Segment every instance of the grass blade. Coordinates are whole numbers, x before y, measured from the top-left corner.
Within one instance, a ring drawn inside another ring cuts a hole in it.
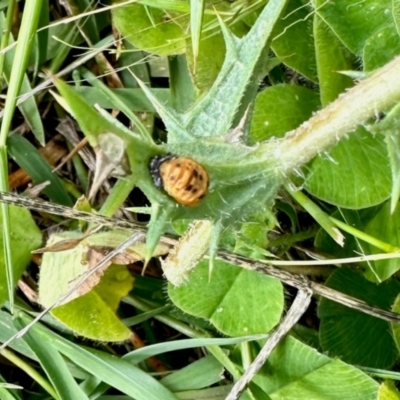
[[[28,0],[25,4],[18,41],[16,48],[12,71],[4,109],[4,115],[0,132],[0,191],[8,191],[8,180],[7,153],[6,142],[9,132],[16,105],[17,97],[19,94],[28,61],[34,41],[33,40],[41,12],[42,0]],[[13,290],[14,282],[12,267],[9,230],[10,224],[7,206],[2,203],[1,210],[3,217],[3,228],[4,246],[6,262],[5,264],[9,294],[10,309],[13,310],[14,300]]]

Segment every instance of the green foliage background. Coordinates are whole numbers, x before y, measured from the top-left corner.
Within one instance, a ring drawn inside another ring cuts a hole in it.
[[[190,222],[201,220],[211,221],[212,231],[185,284],[179,287],[150,277],[135,276],[135,283],[125,267],[111,267],[98,287],[79,298],[54,310],[54,330],[37,323],[24,338],[12,343],[13,350],[41,363],[37,367],[47,378],[34,377],[38,393],[44,390],[56,398],[97,398],[112,388],[136,399],[225,398],[231,388],[229,379],[221,378],[222,366],[236,381],[261,348],[266,337],[248,336],[266,334],[278,325],[285,308],[285,292],[281,282],[215,259],[219,248],[265,262],[272,255],[288,260],[304,256],[301,247],[332,258],[398,250],[399,142],[397,100],[376,98],[375,110],[350,131],[333,133],[330,147],[318,140],[310,144],[305,158],[300,158],[293,131],[301,125],[317,130],[314,114],[323,115],[329,103],[345,101],[344,93],[369,77],[399,54],[399,2],[395,0],[333,1],[286,0],[213,2],[147,0],[127,5],[115,3],[111,10],[112,26],[122,35],[110,55],[108,51],[114,38],[101,36],[110,27],[107,13],[81,15],[89,5],[79,0],[68,24],[52,24],[45,35],[38,29],[34,45],[27,40],[25,55],[33,49],[28,71],[20,74],[19,91],[10,77],[18,62],[25,68],[13,51],[7,52],[3,67],[9,93],[25,93],[47,81],[58,89],[36,103],[31,98],[18,106],[37,143],[43,143],[49,134],[40,117],[41,106],[57,101],[54,111],[60,119],[71,113],[96,156],[98,170],[109,168],[118,176],[100,213],[112,216],[136,187],[145,195],[149,205],[134,203],[134,212],[150,215],[146,245],[142,259],[148,263],[164,234],[182,233]],[[306,329],[301,324],[277,347],[242,398],[247,399],[376,399],[386,391],[396,397],[396,388],[371,377],[357,367],[373,368],[372,373],[399,379],[397,369],[399,334],[397,326],[323,299],[318,304],[318,315]],[[398,309],[398,264],[395,258],[315,273],[330,287],[384,309]],[[166,153],[193,158],[209,171],[210,192],[199,206],[191,208],[180,205],[154,184],[148,166],[152,157]],[[72,185],[62,176],[57,176],[31,143],[15,131],[6,141],[10,157],[30,175],[35,184],[50,181],[45,193],[52,201],[68,205],[88,188],[88,172],[78,157],[72,159],[77,178]],[[29,263],[30,250],[40,247],[39,231],[26,211],[9,213],[12,226],[9,251],[14,261],[12,274],[18,280]],[[154,379],[140,362],[148,358],[180,348],[207,346],[209,355],[161,379]],[[151,345],[114,357],[107,350],[82,347],[63,330],[101,341],[120,341],[132,337],[127,326],[138,325]],[[71,285],[64,273],[52,273],[53,263],[44,264],[40,284],[48,306]],[[192,342],[162,342],[149,322],[153,318],[196,340]],[[0,333],[2,342],[31,321],[22,311],[13,321],[6,308],[0,313],[5,330]],[[98,75],[83,54],[73,65],[68,44],[104,49],[94,57]],[[79,272],[86,250],[74,249],[74,263],[61,252],[53,257],[61,269],[68,264]],[[36,8],[43,11],[34,30],[46,25],[54,18],[47,5],[37,1]],[[114,315],[120,299],[130,292],[123,300],[134,309],[122,322]],[[340,247],[332,216],[344,222],[344,246]],[[169,87],[156,87],[156,69],[169,77]],[[0,387],[0,394],[18,398],[13,391]],[[11,21],[0,14],[2,33]],[[108,110],[120,110],[122,117],[116,119]],[[9,292],[0,286],[3,303]],[[37,72],[46,64],[47,78]],[[182,383],[182,373],[194,377]],[[69,83],[53,75],[59,72]],[[25,246],[25,234],[33,239]],[[160,133],[157,117],[164,125]],[[110,65],[118,72],[110,75]],[[31,307],[17,304],[24,311]]]

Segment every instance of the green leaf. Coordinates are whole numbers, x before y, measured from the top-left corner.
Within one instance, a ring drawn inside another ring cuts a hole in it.
[[[0,395],[3,400],[21,400],[21,398],[19,397],[14,397],[12,393],[5,388],[0,386]],[[12,387],[9,388],[12,389]]]
[[[343,246],[340,246],[332,240],[324,230],[320,229],[315,239],[314,244],[321,251],[331,255],[336,258],[354,257],[355,252],[366,254],[367,252],[367,245],[353,236],[343,230],[344,242]],[[364,230],[366,225],[379,209],[376,207],[370,209],[366,209],[359,211],[343,209],[337,210],[330,216],[344,222],[350,226],[362,231]],[[370,262],[366,268],[367,270],[370,266]]]
[[[314,18],[314,35],[316,55],[318,76],[321,100],[322,105],[325,106],[334,100],[349,87],[353,86],[353,82],[351,78],[340,73],[342,71],[351,70],[353,67],[352,62],[353,60],[349,53],[340,42],[323,20],[319,16],[316,12]]]
[[[96,9],[95,5],[88,0],[77,0],[74,5],[75,9],[74,11],[76,14],[85,12],[88,13],[81,23],[79,27],[88,43],[96,43],[101,39],[99,34],[102,27],[97,24],[98,17],[95,13],[91,15],[89,12]]]
[[[393,214],[391,214],[390,209],[390,204],[388,201],[365,227],[365,233],[377,238],[394,246],[400,247],[400,231],[399,227],[400,223],[400,210],[398,206]],[[386,260],[374,261],[370,263],[371,267],[372,268],[365,273],[366,278],[374,282],[382,281],[387,279],[397,271],[400,269],[399,260],[391,259]],[[371,245],[368,245],[371,254],[379,253],[379,249]]]
[[[77,365],[102,381],[119,390],[123,393],[138,400],[177,400],[177,397],[169,391],[151,376],[140,369],[119,358],[97,350],[89,350],[81,346],[79,346],[55,334],[40,324],[36,324],[32,328],[41,336],[41,340],[51,346],[52,346]],[[19,316],[23,319],[24,324],[31,321],[25,316]]]
[[[155,144],[142,140],[138,134],[129,130],[116,120],[107,115],[107,117],[99,113],[89,105],[85,101],[77,92],[60,80],[56,80],[56,85],[62,96],[65,101],[64,106],[69,109],[78,122],[82,130],[93,148],[99,148],[99,138],[104,137],[105,134],[116,135],[121,139],[125,148],[124,156],[126,154],[129,171],[125,179],[131,180],[132,184],[137,184],[142,189],[150,200],[154,201],[164,195],[155,187],[152,180],[148,166],[150,159],[160,152]],[[167,200],[167,195],[163,197]]]
[[[394,341],[397,348],[397,352],[399,352],[400,350],[400,324],[391,322],[393,323],[390,323],[391,329],[393,336]],[[400,295],[398,295],[395,300],[392,307],[392,311],[399,313],[400,311]]]
[[[220,346],[224,346],[256,340],[264,339],[267,335],[252,335],[250,336],[242,336],[234,338],[209,338],[183,339],[150,345],[138,349],[126,354],[123,358],[131,363],[136,364],[150,357],[168,352],[185,349],[190,349],[198,347],[214,346],[212,347]]]
[[[239,336],[247,334],[252,334],[270,331],[280,320],[283,310],[283,292],[281,283],[276,279],[239,268],[229,264],[216,260],[211,280],[209,282],[208,261],[201,262],[190,275],[188,283],[179,287],[174,287],[170,284],[168,288],[168,292],[172,301],[185,312],[199,317],[208,319],[218,330],[230,336]],[[252,312],[248,313],[251,308]]]
[[[195,95],[195,91],[188,68],[186,57],[183,55],[173,56],[168,58],[169,64],[169,70],[170,74],[169,78],[172,101],[171,101],[173,108],[181,112],[188,110],[194,101]]]
[[[143,148],[144,143],[140,141],[140,137],[136,134],[120,127],[117,122],[113,123],[100,114],[92,107],[71,87],[61,80],[56,80],[55,84],[66,103],[62,105],[67,108],[78,122],[92,147],[96,147],[98,143],[98,137],[105,133],[113,133],[130,143],[134,143]]]
[[[179,400],[191,400],[195,398],[199,400],[206,400],[210,399],[217,400],[225,400],[232,389],[232,385],[223,385],[201,390],[191,391],[179,392]],[[242,394],[241,400],[249,400],[249,397],[245,397]]]
[[[93,276],[87,282],[76,290],[70,302],[53,309],[51,312],[53,316],[77,334],[94,340],[109,341],[124,341],[130,336],[130,332],[116,315],[116,311],[122,298],[132,289],[133,279],[124,265],[112,265],[104,273],[104,270]],[[47,252],[43,255],[39,285],[39,297],[42,305],[49,307],[71,288],[80,278],[89,266],[93,266],[102,254],[97,254],[86,238],[72,249],[55,252]],[[78,234],[69,233],[68,237],[72,239],[79,238]],[[90,324],[87,323],[88,310],[90,310]],[[115,240],[124,241],[115,233]],[[107,233],[109,237],[113,235],[112,231]],[[112,246],[109,240],[107,245]],[[125,237],[130,233],[125,232]]]
[[[9,85],[3,114],[1,133],[1,144],[3,146],[10,131],[11,122],[14,112],[18,96],[22,94],[21,89],[27,93],[32,89],[26,75],[26,69],[28,65],[29,58],[32,53],[36,31],[41,14],[42,4],[42,0],[37,0],[29,2],[25,8],[21,22],[16,46],[10,54],[6,54],[5,59],[5,69]],[[39,142],[43,144],[44,140],[44,133],[40,115],[35,101],[32,97],[27,104],[21,106],[22,111]],[[1,27],[3,33],[5,27],[4,22]]]
[[[191,390],[205,388],[221,381],[224,370],[220,363],[211,355],[209,355],[192,363],[178,371],[171,374],[161,380],[161,383],[169,389],[175,392],[187,390]]]
[[[220,71],[225,58],[225,42],[221,32],[202,38],[199,45],[199,53],[197,61],[196,70],[195,69],[195,62],[193,53],[191,48],[187,47],[186,56],[195,87],[201,92],[205,92],[212,86]]]
[[[0,323],[2,327],[0,330],[0,342],[3,343],[7,340],[12,336],[17,333],[17,329],[15,328],[13,316],[8,313],[4,311],[0,311]],[[31,349],[24,340],[21,338],[17,339],[10,343],[9,347],[15,351],[33,360],[37,361],[37,357]]]
[[[43,189],[43,193],[47,195],[53,202],[68,206],[73,206],[72,202],[68,194],[64,188],[59,178],[52,170],[52,168],[49,164],[32,144],[25,138],[17,134],[14,134],[8,137],[7,144],[10,154],[18,165],[30,176],[35,184],[39,184],[48,181],[51,183]]]
[[[366,208],[381,203],[390,196],[391,187],[390,170],[387,160],[387,152],[383,137],[377,136],[372,136],[361,127],[350,135],[348,140],[340,142],[327,153],[316,158],[309,164],[308,173],[305,183],[306,190],[315,197],[337,206],[354,209]]]
[[[58,351],[54,347],[49,346],[47,342],[43,340],[41,335],[33,329],[30,329],[24,337],[25,340],[38,358],[40,363],[50,380],[58,396],[57,397],[64,400],[87,400],[88,398],[84,393],[69,371],[65,361]],[[16,319],[15,322],[16,327],[20,330],[24,328],[24,325],[20,319]],[[54,396],[55,393],[49,393]]]
[[[391,0],[367,0],[360,2],[355,2],[352,0],[338,0],[334,2],[326,2],[319,0],[319,4],[318,13],[330,27],[337,36],[340,41],[344,43],[349,50],[358,55],[361,55],[366,41],[371,36],[376,32],[389,25],[393,25],[393,21],[391,17]]]
[[[41,117],[34,97],[30,97],[18,106],[26,121],[36,138],[42,146],[45,141],[44,134],[44,130]],[[11,47],[4,55],[4,77],[8,83],[9,81],[15,55],[15,48]],[[27,74],[24,74],[21,85],[21,91],[20,95],[28,93],[32,90]],[[6,23],[3,12],[0,15],[0,28],[1,32],[4,32]],[[13,44],[15,42],[10,34],[9,44]]]
[[[124,325],[116,315],[114,310],[108,306],[107,299],[96,290],[94,290],[67,304],[56,308],[51,311],[52,316],[69,328],[76,334],[94,340],[108,342],[119,342],[127,340],[131,334],[130,330]],[[107,280],[107,276],[113,272],[110,266],[110,272],[105,272],[105,280]],[[115,282],[113,282],[114,287],[109,289],[108,292],[116,291]],[[90,315],[90,322],[88,325],[88,312]],[[118,293],[112,293],[115,297]],[[124,295],[128,294],[125,291]]]
[[[180,54],[185,51],[185,30],[188,25],[189,17],[181,14],[171,13],[167,13],[161,9],[145,6],[138,4],[130,4],[122,7],[114,8],[112,13],[114,24],[124,38],[138,48],[145,51],[162,56],[163,55]],[[173,20],[177,17],[177,21]]]
[[[11,225],[10,223],[11,248],[11,252],[13,263],[13,273],[15,281],[13,285],[19,280],[22,274],[29,263],[31,258],[31,251],[36,249],[42,244],[42,236],[41,232],[36,225],[27,209],[11,206],[9,208]],[[0,239],[0,266],[0,305],[8,298],[5,271],[5,264],[3,246],[3,236]]]
[[[52,38],[48,34],[47,30],[42,28],[47,27],[50,23],[50,19],[49,2],[45,0],[42,4],[41,12],[39,18],[37,37],[36,43],[36,51],[35,76],[37,76],[38,72],[40,66],[45,63],[46,59],[46,55],[47,51],[49,38]],[[44,143],[40,142],[42,145]]]
[[[320,331],[320,339],[322,348],[332,356],[339,357],[344,361],[353,364],[377,368],[387,368],[393,365],[397,358],[397,354],[394,341],[389,331],[389,323],[323,298],[320,303],[318,312],[321,320]],[[326,285],[351,296],[383,309],[389,310],[400,289],[400,284],[393,280],[377,285],[368,281],[361,275],[348,269],[338,269],[327,280]]]
[[[191,110],[186,120],[185,127],[191,135],[199,137],[218,136],[226,134],[231,127],[231,124],[246,88],[268,41],[275,23],[279,18],[286,4],[286,0],[271,0],[264,8],[256,22],[246,36],[241,39],[236,38],[222,23],[221,27],[226,43],[226,57],[221,71],[212,87],[207,93]],[[256,40],[257,46],[253,46]]]
[[[268,88],[258,94],[255,103],[251,125],[250,137],[253,142],[257,142],[266,140],[272,137],[283,137],[285,133],[297,127],[306,120],[317,110],[320,105],[319,97],[317,93],[309,89],[303,87],[292,85],[277,85]]]
[[[380,385],[378,393],[377,400],[400,400],[400,393],[397,389],[394,382],[386,380]]]
[[[342,245],[344,241],[344,236],[333,222],[329,217],[319,206],[300,191],[294,191],[289,188],[287,189],[292,196],[313,218],[332,238],[338,244]]]
[[[205,6],[205,0],[190,0],[190,27],[192,47],[195,69],[196,70],[197,61],[199,53],[199,47],[201,35],[203,19],[204,12]]]
[[[271,44],[272,48],[281,61],[288,66],[314,82],[318,82],[315,51],[313,39],[312,25],[306,20],[311,16],[309,8],[304,7],[304,2],[301,0],[291,0],[285,10],[283,16],[278,20],[273,33],[273,40]]]
[[[197,64],[195,65],[192,48],[190,46],[190,41],[187,41],[186,59],[187,59],[193,82],[200,93],[206,92],[211,88],[221,69],[225,59],[226,48],[224,38],[222,32],[213,30],[212,32],[205,32],[199,45],[199,54],[197,60]],[[248,31],[247,27],[244,23],[238,22],[230,28],[236,36],[241,37],[245,35]]]
[[[399,35],[394,26],[391,25],[376,32],[369,37],[365,44],[363,52],[364,70],[367,71],[372,71],[384,65],[396,56],[400,54],[400,46]]]
[[[261,387],[268,394],[272,400],[290,399],[303,400],[344,400],[375,400],[379,385],[371,378],[359,370],[339,360],[331,359],[312,348],[291,337],[286,337],[272,353],[267,362],[260,372],[254,379],[254,383]]]
[[[399,130],[400,122],[400,106],[397,105],[388,113],[384,119],[370,128],[371,131],[376,134],[384,134],[389,158],[392,176],[391,205],[391,213],[393,213],[397,206],[400,195],[400,128]]]

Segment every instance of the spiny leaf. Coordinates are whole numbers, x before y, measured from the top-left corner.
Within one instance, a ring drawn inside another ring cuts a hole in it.
[[[221,22],[222,31],[226,42],[227,51],[225,61],[219,75],[210,91],[198,102],[190,112],[185,128],[194,136],[218,136],[226,134],[230,128],[243,94],[270,36],[273,27],[280,15],[286,3],[286,0],[271,0],[265,7],[248,35],[241,39],[234,37]],[[254,47],[254,43],[259,44]]]

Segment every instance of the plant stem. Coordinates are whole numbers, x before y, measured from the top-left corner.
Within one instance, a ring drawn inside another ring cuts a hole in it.
[[[281,140],[265,143],[265,157],[275,159],[276,171],[278,175],[286,176],[309,161],[317,155],[327,150],[335,144],[343,137],[350,134],[360,125],[365,124],[370,118],[374,118],[380,111],[386,111],[400,101],[400,83],[398,78],[400,74],[400,56],[396,58],[377,71],[370,77],[362,81],[312,117],[298,128],[290,132]]]

